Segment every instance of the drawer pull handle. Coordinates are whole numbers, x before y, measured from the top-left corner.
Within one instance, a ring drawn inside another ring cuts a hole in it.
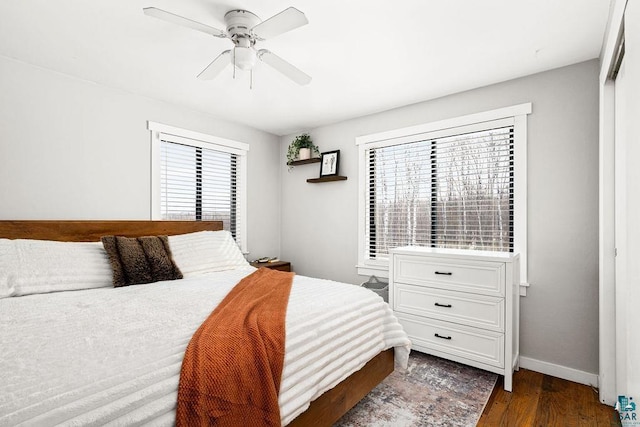
[[[451,340],[453,338],[450,336],[442,336],[437,333],[435,333],[435,337],[447,340]]]
[[[450,308],[453,306],[450,304],[441,304],[437,302],[434,305],[439,307]]]
[[[452,272],[445,272],[435,271],[435,274],[438,275],[444,275],[451,276],[452,274]]]

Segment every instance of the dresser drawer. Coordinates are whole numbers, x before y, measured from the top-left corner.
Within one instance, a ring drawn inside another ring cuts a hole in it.
[[[393,257],[394,282],[434,287],[447,290],[453,290],[497,296],[504,296],[505,288],[505,268],[503,262],[477,261],[465,261],[461,264],[460,260],[444,258],[432,258],[414,255],[398,254]]]
[[[446,322],[423,318],[397,312],[398,319],[411,340],[416,350],[428,352],[432,350],[460,357],[499,368],[504,368],[504,335],[500,333],[468,327]]]
[[[395,283],[394,290],[393,307],[394,311],[428,317],[438,320],[448,321],[464,325],[488,329],[499,332],[504,332],[504,299],[499,297],[464,293],[401,283]]]

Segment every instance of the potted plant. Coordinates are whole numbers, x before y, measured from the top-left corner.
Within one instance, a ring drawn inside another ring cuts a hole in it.
[[[288,148],[287,157],[287,165],[296,160],[303,160],[311,158],[312,151],[317,156],[321,155],[318,148],[313,142],[309,134],[305,133],[296,137],[291,143]]]

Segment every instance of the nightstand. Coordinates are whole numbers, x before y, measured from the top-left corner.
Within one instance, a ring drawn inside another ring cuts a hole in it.
[[[258,268],[267,268],[282,271],[291,272],[291,263],[286,261],[277,261],[275,262],[268,262],[262,263],[254,262],[250,263],[253,267]]]

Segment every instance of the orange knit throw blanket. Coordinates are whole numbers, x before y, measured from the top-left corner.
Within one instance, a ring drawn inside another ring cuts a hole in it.
[[[293,274],[262,268],[241,280],[214,310],[192,337],[185,354],[180,377],[176,422],[176,426],[280,426],[281,421],[278,400],[284,357],[285,331],[285,319]]]

